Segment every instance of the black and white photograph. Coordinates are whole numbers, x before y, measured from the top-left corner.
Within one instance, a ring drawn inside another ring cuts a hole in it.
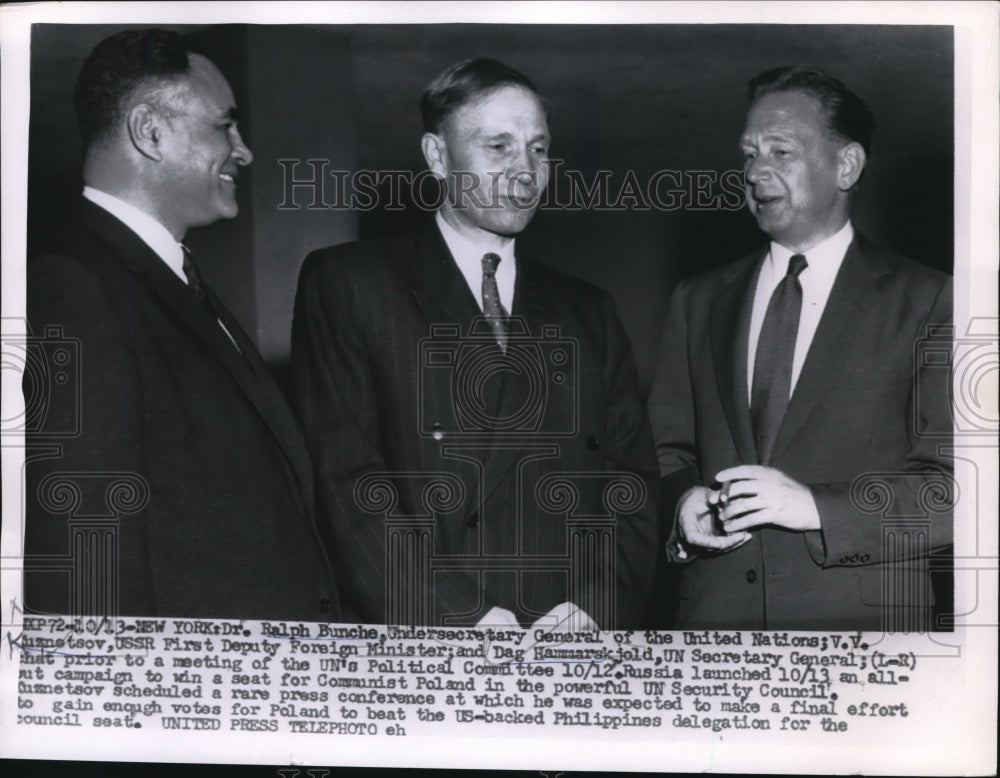
[[[997,516],[998,5],[890,2],[876,8],[808,3],[324,3],[54,4],[3,7],[3,657],[0,661],[0,757],[212,770],[235,763],[272,776],[349,767],[649,772],[971,774],[995,772]]]

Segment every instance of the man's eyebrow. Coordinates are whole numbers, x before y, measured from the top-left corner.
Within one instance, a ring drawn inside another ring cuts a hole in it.
[[[797,137],[794,131],[788,131],[776,130],[763,135],[764,139],[769,140],[793,140]]]
[[[516,138],[515,134],[507,131],[500,131],[502,132],[490,133],[484,133],[482,136],[485,141],[505,140],[510,140]],[[535,143],[540,141],[549,142],[551,139],[549,133],[540,133],[530,139],[529,143]]]
[[[239,120],[240,116],[240,112],[238,108],[234,107],[231,107],[223,113],[223,117],[231,121],[235,122]]]
[[[777,130],[768,132],[759,136],[762,141],[779,142],[787,142],[795,140],[794,133]],[[753,133],[748,133],[741,136],[740,145],[754,145],[756,142],[757,134]]]

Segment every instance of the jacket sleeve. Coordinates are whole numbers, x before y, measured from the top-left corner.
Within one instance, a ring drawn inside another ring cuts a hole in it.
[[[648,409],[661,480],[661,490],[659,503],[660,529],[659,549],[665,547],[671,562],[688,561],[676,556],[675,514],[680,499],[686,491],[702,482],[697,456],[694,397],[689,359],[688,332],[688,283],[680,282],[673,293],[662,333],[661,344],[648,400]]]

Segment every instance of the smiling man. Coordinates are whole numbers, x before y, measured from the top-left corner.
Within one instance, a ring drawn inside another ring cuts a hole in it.
[[[293,363],[300,412],[317,463],[319,496],[334,537],[344,603],[361,620],[378,623],[536,625],[541,629],[633,626],[646,600],[655,550],[655,464],[647,421],[639,400],[631,350],[609,294],[526,257],[516,238],[533,218],[548,175],[549,132],[546,112],[531,82],[522,74],[493,60],[475,59],[448,67],[423,94],[423,157],[447,190],[443,203],[421,231],[401,239],[353,243],[310,254],[301,273],[293,327]]]
[[[240,171],[253,160],[236,124],[237,110],[229,84],[212,62],[191,50],[178,35],[160,29],[122,32],[101,42],[83,63],[74,98],[85,147],[83,198],[78,218],[54,235],[43,252],[27,263],[28,320],[35,335],[64,344],[78,362],[54,361],[52,386],[39,386],[25,373],[26,404],[42,403],[45,429],[27,435],[28,450],[25,585],[27,608],[37,612],[141,616],[332,620],[340,616],[334,581],[314,522],[311,466],[304,438],[252,341],[203,281],[183,240],[188,230],[238,216],[236,189]],[[57,377],[75,372],[79,383],[61,390]]]
[[[813,68],[793,67],[764,72],[750,83],[751,102],[741,141],[748,208],[771,243],[741,261],[677,286],[671,305],[649,405],[663,485],[662,522],[668,560],[680,566],[676,626],[751,629],[927,629],[931,598],[927,556],[952,542],[951,461],[942,450],[940,431],[951,429],[947,370],[916,358],[920,342],[944,332],[951,319],[952,287],[948,276],[872,245],[850,223],[851,202],[869,155],[874,121],[863,101],[838,81]],[[662,602],[658,627],[669,624],[670,603]]]

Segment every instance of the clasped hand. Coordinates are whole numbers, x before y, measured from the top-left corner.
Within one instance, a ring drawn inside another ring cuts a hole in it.
[[[535,621],[531,628],[532,631],[539,630],[547,632],[564,632],[595,631],[599,630],[599,625],[582,609],[570,602],[564,602],[555,606],[546,614]],[[476,624],[479,629],[502,627],[520,629],[519,623],[515,615],[510,610],[495,606]]]
[[[736,548],[751,539],[750,530],[765,524],[795,531],[819,530],[821,526],[816,504],[809,489],[777,469],[755,465],[743,465],[718,472],[715,480],[722,485],[718,490],[700,486],[690,489],[681,499],[678,511],[678,528],[681,539],[688,544],[721,552]]]

